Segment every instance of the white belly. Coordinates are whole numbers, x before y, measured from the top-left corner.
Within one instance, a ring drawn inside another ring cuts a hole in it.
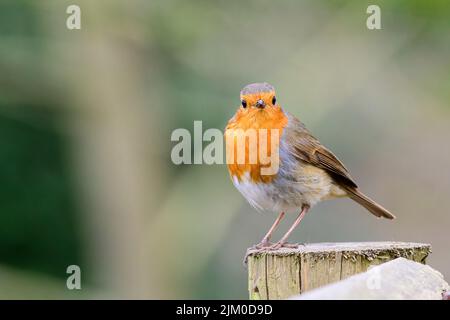
[[[305,205],[312,207],[320,201],[344,196],[347,194],[332,182],[331,177],[322,170],[307,164],[299,164],[298,161],[295,168],[288,168],[281,166],[277,177],[269,183],[256,183],[251,180],[249,174],[244,174],[239,181],[237,177],[233,177],[233,183],[240,192],[252,206],[259,210],[268,210],[277,212],[299,210]]]

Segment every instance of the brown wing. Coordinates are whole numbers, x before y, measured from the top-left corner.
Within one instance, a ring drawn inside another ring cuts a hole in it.
[[[289,143],[292,146],[291,151],[296,158],[311,164],[327,171],[338,184],[343,184],[348,187],[357,188],[356,184],[343,164],[333,153],[326,148],[314,137],[313,137],[302,123],[292,115],[289,115],[289,122],[286,132]]]

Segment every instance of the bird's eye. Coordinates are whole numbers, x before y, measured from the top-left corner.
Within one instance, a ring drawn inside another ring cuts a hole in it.
[[[272,104],[275,105],[276,103],[276,99],[275,95],[272,99]]]
[[[245,108],[247,107],[247,102],[244,100],[242,100],[241,103],[244,109]]]

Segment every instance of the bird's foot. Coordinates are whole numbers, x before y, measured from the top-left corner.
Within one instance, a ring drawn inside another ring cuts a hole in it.
[[[261,241],[259,244],[254,245],[251,249],[260,249],[269,248],[274,245],[274,244],[266,240]]]
[[[281,248],[297,248],[302,244],[296,243],[289,243],[280,241],[276,243],[269,247],[267,248],[272,251],[274,250],[277,250]]]
[[[243,263],[245,267],[247,266],[248,258],[249,255],[251,250],[257,250],[268,249],[275,244],[263,239],[261,242],[255,245],[248,249],[244,258]]]

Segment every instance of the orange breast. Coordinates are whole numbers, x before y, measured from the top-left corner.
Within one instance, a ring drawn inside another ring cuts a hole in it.
[[[262,173],[261,169],[270,165],[260,157],[261,147],[267,157],[274,156],[278,157],[278,153],[280,141],[283,131],[287,124],[288,120],[286,116],[279,107],[267,107],[263,109],[252,108],[250,109],[244,109],[240,108],[232,119],[227,124],[225,135],[227,146],[227,164],[231,177],[235,177],[240,181],[247,178],[252,182],[257,183],[270,183],[276,176],[276,174],[266,175]],[[244,162],[238,162],[238,155],[244,153]],[[277,137],[277,141],[272,141],[272,137]],[[240,146],[244,146],[241,150],[237,150]],[[276,133],[271,131],[276,129]],[[266,138],[261,139],[261,135]]]

